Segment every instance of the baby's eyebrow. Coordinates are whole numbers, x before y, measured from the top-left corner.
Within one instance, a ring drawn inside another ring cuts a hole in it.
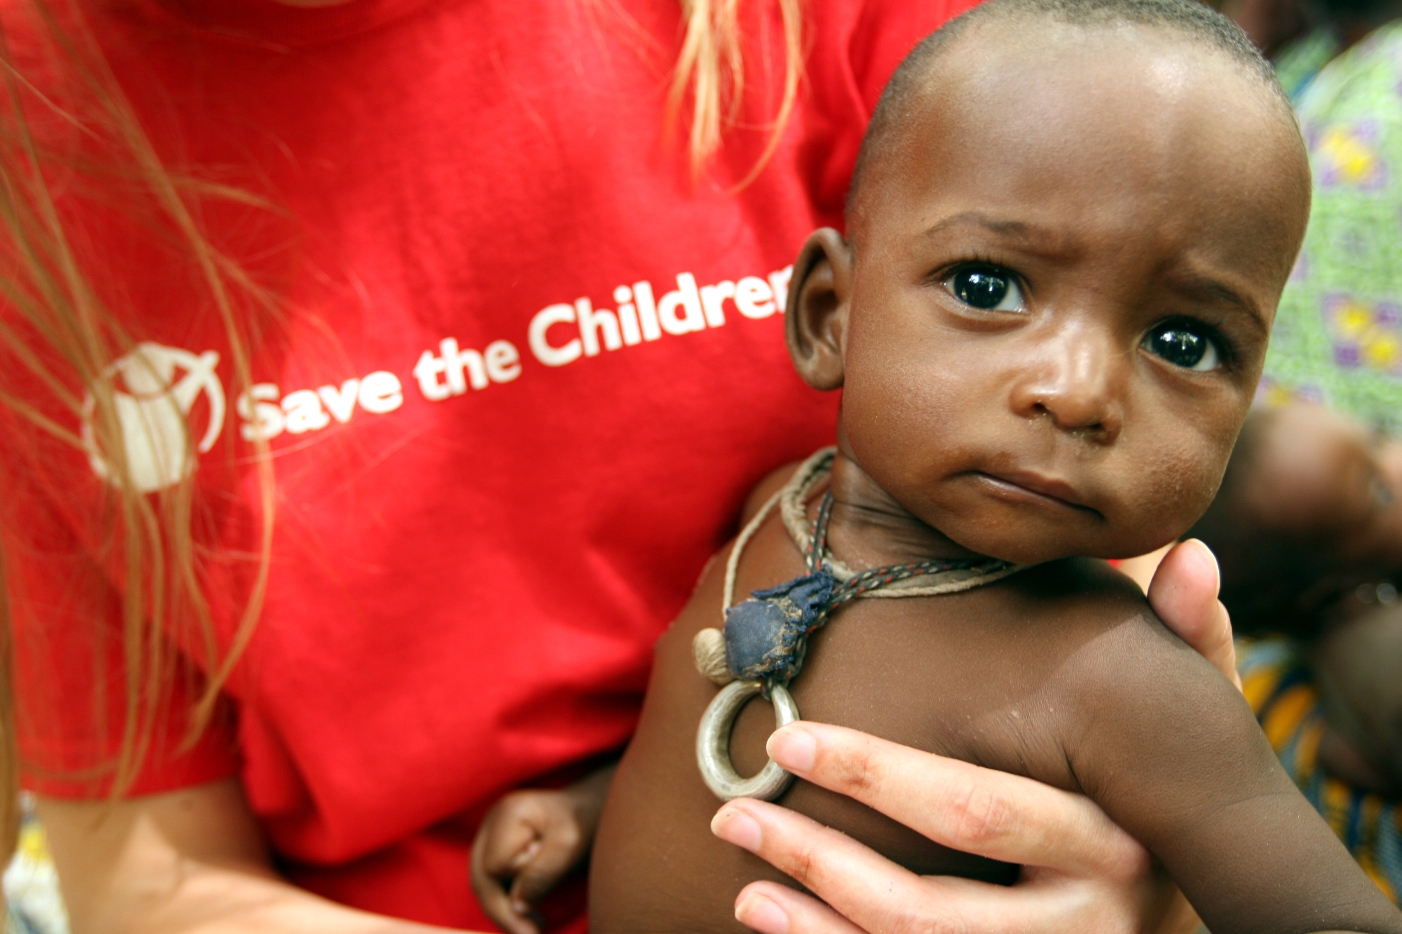
[[[923,236],[929,237],[937,235],[953,227],[968,225],[979,226],[996,233],[1013,236],[1027,240],[1050,239],[1049,232],[1023,221],[1000,220],[977,211],[965,211],[944,218],[932,225],[923,232]]]
[[[1223,282],[1204,273],[1190,272],[1174,277],[1172,285],[1175,291],[1193,300],[1227,304],[1245,313],[1246,318],[1251,321],[1263,335],[1268,334],[1270,329],[1261,309],[1253,302]]]

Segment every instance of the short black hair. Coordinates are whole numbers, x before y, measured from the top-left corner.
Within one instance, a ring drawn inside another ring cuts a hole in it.
[[[1273,94],[1293,121],[1293,109],[1271,66],[1242,30],[1227,17],[1196,0],[986,0],[924,38],[899,65],[879,99],[862,144],[847,199],[847,209],[850,217],[871,162],[889,149],[899,127],[906,123],[912,106],[920,100],[932,65],[971,26],[988,19],[1035,20],[1091,28],[1138,26],[1176,34],[1189,42],[1225,55]]]

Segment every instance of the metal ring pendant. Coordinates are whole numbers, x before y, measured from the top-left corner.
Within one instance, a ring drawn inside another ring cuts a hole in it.
[[[770,760],[758,774],[749,778],[742,778],[735,770],[730,753],[731,732],[738,713],[750,699],[762,692],[762,683],[755,681],[734,681],[724,687],[711,702],[702,718],[697,736],[696,749],[701,774],[708,788],[721,799],[726,801],[742,797],[771,801],[779,797],[793,781],[794,776]],[[799,719],[799,712],[792,697],[785,687],[776,684],[770,694],[775,711],[776,729]]]

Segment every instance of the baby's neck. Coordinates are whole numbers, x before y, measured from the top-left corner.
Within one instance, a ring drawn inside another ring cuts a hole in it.
[[[828,536],[830,548],[842,561],[856,568],[912,563],[940,558],[964,559],[982,557],[961,546],[908,511],[878,484],[840,447],[833,463],[830,483],[834,501]]]

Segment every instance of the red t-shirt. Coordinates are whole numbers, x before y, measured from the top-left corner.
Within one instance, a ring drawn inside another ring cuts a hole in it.
[[[364,909],[445,925],[488,928],[468,886],[467,851],[480,815],[507,789],[566,778],[592,758],[620,749],[633,729],[655,639],[683,604],[708,557],[731,532],[743,497],[768,470],[832,441],[836,398],[804,387],[786,357],[781,310],[790,262],[813,227],[840,224],[845,191],[867,118],[888,75],[916,40],[968,5],[967,0],[825,0],[807,5],[807,61],[800,102],[768,167],[739,194],[730,192],[759,156],[782,89],[783,33],[775,4],[745,2],[746,80],[741,126],[699,180],[690,177],[682,132],[662,130],[665,88],[682,34],[677,0],[564,3],[559,0],[362,0],[314,11],[258,0],[190,0],[180,7],[128,0],[90,12],[112,66],[167,161],[269,198],[276,212],[210,199],[201,217],[219,246],[248,266],[284,308],[254,342],[253,390],[242,394],[219,320],[152,225],[95,207],[82,250],[112,275],[101,286],[125,308],[146,355],[113,370],[128,455],[147,489],[171,484],[184,444],[199,447],[197,537],[214,550],[205,571],[217,626],[226,645],[256,568],[259,483],[250,465],[255,434],[269,438],[276,465],[276,522],[266,606],[244,659],[227,685],[228,709],[193,750],[177,751],[184,702],[198,691],[204,653],[188,626],[172,633],[178,687],[134,790],[145,794],[237,774],[288,875],[311,889]],[[48,795],[94,796],[103,781],[66,773],[110,755],[124,719],[119,626],[123,576],[101,534],[103,460],[13,425],[21,435],[4,491],[9,582],[21,635],[19,696],[28,785]],[[153,378],[175,385],[172,402],[140,395]],[[190,413],[189,439],[170,418],[172,404]]]

